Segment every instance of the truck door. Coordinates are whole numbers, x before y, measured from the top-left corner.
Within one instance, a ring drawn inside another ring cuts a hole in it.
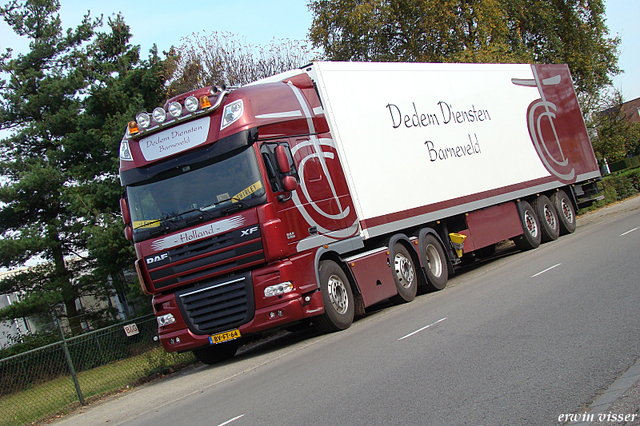
[[[290,244],[297,244],[298,252],[352,236],[357,230],[357,218],[342,169],[331,139],[313,136],[288,139],[278,142],[263,143],[261,150],[268,171],[271,188],[279,197],[279,214],[285,226]],[[274,152],[279,144],[286,145],[291,161],[291,175],[295,175],[299,186],[288,195],[282,188],[282,174],[278,167]]]

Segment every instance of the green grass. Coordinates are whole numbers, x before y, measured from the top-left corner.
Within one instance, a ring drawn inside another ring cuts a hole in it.
[[[607,205],[638,195],[640,192],[640,168],[626,170],[605,176],[602,181],[597,184],[605,197],[604,200],[597,201],[592,206],[579,210],[578,215],[583,214],[588,212],[597,210]]]
[[[190,353],[178,354],[165,352],[163,348],[156,348],[138,356],[118,361],[77,374],[83,396],[86,401],[92,398],[120,390],[145,378],[152,377],[157,374],[168,372],[171,367],[194,362],[194,356]],[[14,426],[30,424],[57,414],[64,414],[80,405],[71,376],[66,376],[41,384],[33,385],[28,389],[0,398],[0,426]]]

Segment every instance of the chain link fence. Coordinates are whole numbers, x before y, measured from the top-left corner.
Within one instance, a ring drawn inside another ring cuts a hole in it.
[[[154,375],[170,372],[173,368],[196,361],[191,353],[178,354],[165,352],[161,345],[153,341],[158,327],[154,316],[148,316],[91,332],[0,360],[0,426],[17,426],[31,424],[69,411],[94,399],[126,388]]]

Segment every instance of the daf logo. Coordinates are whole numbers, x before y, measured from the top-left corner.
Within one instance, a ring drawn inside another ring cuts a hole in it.
[[[153,256],[146,258],[146,261],[147,265],[150,265],[157,262],[164,260],[168,258],[168,253],[164,253],[162,254]]]
[[[255,232],[259,231],[258,230],[258,226],[253,226],[255,227],[248,228],[246,229],[241,231],[241,237],[245,237],[249,236]]]

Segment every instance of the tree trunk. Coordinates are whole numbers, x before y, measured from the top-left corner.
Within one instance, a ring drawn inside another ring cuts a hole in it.
[[[68,270],[64,260],[64,256],[58,233],[54,233],[51,237],[54,242],[52,249],[55,271],[54,279],[63,297],[68,323],[72,333],[75,337],[83,332],[79,315],[76,303],[76,293],[71,280],[71,274]]]

